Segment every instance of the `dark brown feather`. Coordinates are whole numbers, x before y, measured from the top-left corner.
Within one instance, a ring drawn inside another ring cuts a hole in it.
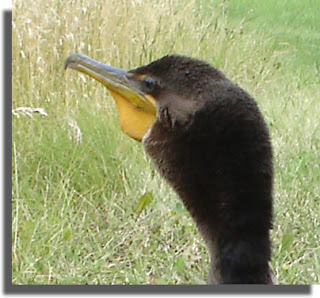
[[[268,129],[255,101],[249,94],[226,78],[223,73],[205,62],[182,56],[167,56],[150,64],[131,71],[140,74],[146,74],[157,81],[157,86],[152,93],[158,104],[157,120],[143,140],[145,148],[160,172],[178,194],[195,221],[208,246],[211,258],[211,271],[208,283],[246,284],[255,283],[272,283],[269,265],[271,250],[269,231],[272,226],[272,202],[273,174],[272,151]]]

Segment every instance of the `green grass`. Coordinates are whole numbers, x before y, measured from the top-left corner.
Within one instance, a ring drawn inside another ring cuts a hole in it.
[[[293,66],[299,65],[304,66],[304,73],[313,76],[316,66],[319,75],[319,56],[318,45],[320,41],[320,33],[319,35],[320,23],[317,16],[320,14],[319,0],[293,1],[291,0],[277,1],[272,0],[263,2],[259,1],[236,1],[232,0],[227,7],[229,13],[234,23],[241,21],[247,25],[250,30],[254,30],[272,35],[278,42],[276,49],[291,52],[290,59],[294,60]]]
[[[319,7],[316,1],[214,1],[172,1],[168,0],[154,1],[52,1],[16,0],[13,9],[13,108],[24,107],[43,108],[49,116],[45,117],[35,113],[30,116],[13,117],[12,178],[12,263],[13,284],[192,284],[205,282],[208,269],[208,257],[205,246],[188,214],[167,184],[160,178],[140,144],[130,139],[120,131],[114,103],[103,86],[76,72],[63,70],[63,62],[70,53],[79,52],[119,67],[130,68],[146,63],[169,53],[179,53],[207,60],[224,71],[228,76],[255,96],[270,127],[275,154],[275,223],[272,235],[274,250],[272,264],[281,284],[309,284],[320,283],[320,213],[320,171],[319,167],[320,151],[319,32]]]

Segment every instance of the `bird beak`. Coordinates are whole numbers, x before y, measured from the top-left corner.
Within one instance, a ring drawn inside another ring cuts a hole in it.
[[[70,68],[81,72],[88,75],[103,84],[109,91],[115,100],[119,113],[121,128],[125,133],[136,140],[141,141],[144,136],[155,121],[156,119],[156,103],[153,97],[143,92],[139,87],[136,80],[134,80],[132,74],[128,73],[128,71],[103,64],[82,54],[73,54],[69,56],[65,62],[65,69]]]

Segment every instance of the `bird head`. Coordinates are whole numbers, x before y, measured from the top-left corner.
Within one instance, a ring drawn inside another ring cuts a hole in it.
[[[172,55],[166,56],[147,65],[136,68],[132,70],[126,70],[106,65],[84,55],[80,54],[73,54],[68,57],[65,63],[65,68],[70,68],[86,74],[103,84],[109,91],[115,100],[119,113],[120,122],[122,130],[133,139],[141,141],[155,121],[159,121],[163,126],[172,127],[186,127],[191,120],[194,113],[205,102],[205,95],[202,90],[207,90],[206,85],[212,84],[213,79],[217,81],[226,79],[221,72],[202,61],[183,56]]]

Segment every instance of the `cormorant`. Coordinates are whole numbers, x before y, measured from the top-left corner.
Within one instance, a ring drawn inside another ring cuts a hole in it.
[[[84,55],[74,54],[69,56],[65,63],[65,68],[71,68],[89,75],[106,86],[114,98],[119,111],[121,127],[126,134],[142,143],[160,173],[169,183],[177,193],[194,220],[207,245],[210,255],[210,270],[208,284],[266,284],[274,283],[274,276],[269,265],[271,251],[270,230],[272,226],[273,201],[272,197],[273,181],[273,164],[272,149],[268,129],[255,101],[248,93],[232,82],[220,71],[204,61],[177,55],[168,55],[147,65],[139,67],[129,71],[105,65]]]

